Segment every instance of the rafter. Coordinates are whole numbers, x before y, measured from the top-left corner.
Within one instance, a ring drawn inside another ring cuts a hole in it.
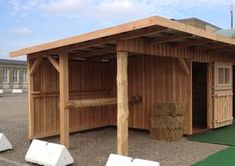
[[[216,52],[218,54],[223,54],[233,52],[235,53],[235,47],[230,47],[232,48],[223,49],[217,50],[219,51],[213,51]]]
[[[110,53],[115,53],[116,51],[116,47],[112,46],[113,47],[102,48],[96,49],[89,51],[78,51],[74,52],[72,56],[87,57],[94,56],[98,56]]]
[[[204,45],[205,44],[211,43],[214,41],[209,40],[201,39],[203,40],[198,40],[188,41],[182,42],[175,44],[172,45],[177,48],[182,48],[194,46]]]
[[[188,34],[183,34],[179,33],[181,34],[169,35],[168,35],[164,37],[159,39],[160,38],[151,39],[150,42],[152,45],[162,44],[163,43],[175,41],[190,38],[188,37],[192,37],[192,35]]]
[[[210,50],[221,48],[228,46],[228,44],[220,43],[215,43],[213,44],[209,44],[205,46],[201,47],[200,47],[195,48],[199,51]]]

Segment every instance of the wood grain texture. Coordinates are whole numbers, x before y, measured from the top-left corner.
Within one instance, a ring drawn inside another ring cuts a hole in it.
[[[100,98],[96,99],[89,99],[75,100],[71,100],[66,104],[66,108],[76,108],[91,107],[99,106],[112,105],[116,105],[117,103],[117,99],[115,98]]]
[[[155,104],[159,102],[186,102],[185,99],[189,99],[190,91],[186,88],[190,88],[190,86],[186,86],[190,75],[186,76],[182,70],[177,58],[173,58],[152,56],[139,56],[128,57],[128,100],[136,96],[141,96],[142,98],[141,102],[129,102],[129,128],[150,129],[150,120],[151,112]],[[34,88],[32,91],[34,110],[34,130],[35,128],[34,138],[41,136],[51,135],[59,132],[59,126],[60,122],[59,117],[59,111],[58,107],[59,103],[59,75],[57,71],[48,60],[44,60],[37,71],[34,76]],[[116,72],[116,62],[105,63],[101,63],[77,61],[69,61],[69,78],[70,100],[92,99],[101,98],[115,98],[117,95]],[[106,106],[93,107],[70,109],[70,130],[71,132],[100,127],[112,125],[116,126],[117,122],[117,107],[114,105],[110,105]],[[186,114],[190,114],[190,99],[186,104]],[[190,61],[186,60],[187,65],[190,66]],[[189,128],[184,132],[188,133]]]
[[[59,59],[59,64],[60,68],[59,71],[59,76],[60,94],[60,99],[59,97],[60,105],[60,143],[64,145],[68,148],[69,148],[69,110],[70,109],[66,108],[66,105],[69,100],[69,78],[68,59],[68,54],[64,53],[65,54],[60,54]],[[45,118],[49,117],[51,116],[45,115]],[[46,110],[48,109],[44,108],[44,111],[48,111]],[[44,105],[45,108],[47,105]],[[45,102],[46,102],[45,98],[44,101]],[[47,112],[43,113],[46,114],[46,113]],[[45,126],[47,124],[43,125]],[[46,128],[48,128],[47,125]],[[45,123],[45,119],[44,120]]]
[[[128,96],[128,53],[126,52],[117,52],[117,154],[127,156],[128,154],[128,119],[129,115]]]

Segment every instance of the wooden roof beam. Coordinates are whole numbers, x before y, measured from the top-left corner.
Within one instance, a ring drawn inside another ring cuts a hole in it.
[[[172,45],[177,48],[182,48],[196,46],[202,45],[214,42],[210,40],[204,40],[206,39],[202,40],[198,40],[188,41],[182,42],[175,44]]]
[[[111,36],[106,37],[97,39],[98,40],[92,40],[84,42],[66,46],[52,49],[40,52],[37,52],[40,54],[44,54],[49,55],[54,54],[58,54],[61,52],[72,52],[81,49],[83,49],[91,47],[98,46],[114,42],[120,40],[126,40],[134,38],[142,37],[144,35],[148,35],[160,33],[166,31],[170,29],[168,28],[156,26],[152,26],[154,27],[150,27],[133,31],[132,31],[128,33],[124,33],[118,34]],[[33,53],[36,54],[38,54],[37,53]],[[32,55],[31,53],[30,55]]]
[[[77,51],[73,53],[72,52],[72,56],[87,57],[93,56],[97,56],[109,53],[115,53],[116,51],[116,47],[112,47],[114,46],[110,47],[97,49],[95,49],[91,51]]]
[[[171,42],[175,41],[180,40],[186,39],[191,37],[194,35],[188,34],[183,34],[179,33],[181,34],[170,35],[166,35],[168,36],[158,39],[160,38],[150,39],[150,43],[153,45],[162,44],[162,43]]]
[[[220,43],[216,43],[212,44],[209,44],[205,46],[201,47],[200,47],[195,48],[199,51],[211,50],[221,48],[228,46],[228,44]]]
[[[234,52],[235,54],[235,47],[234,47],[230,49],[218,50],[220,51],[214,51],[215,53],[220,54],[224,54]]]

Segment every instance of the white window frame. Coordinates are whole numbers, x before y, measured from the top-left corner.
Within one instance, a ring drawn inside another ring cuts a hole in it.
[[[22,81],[23,83],[27,83],[28,73],[27,69],[23,69],[22,77]]]
[[[9,80],[10,76],[10,70],[6,68],[3,68],[2,71],[2,83],[5,83],[6,84],[10,82]],[[6,77],[7,81],[4,80],[4,71],[6,71]]]
[[[13,69],[12,73],[13,72],[12,76],[13,80],[12,78],[13,83],[19,83],[19,70],[17,69]],[[16,76],[16,81],[14,81],[15,75],[13,74],[15,74],[14,72],[15,70],[17,75]]]

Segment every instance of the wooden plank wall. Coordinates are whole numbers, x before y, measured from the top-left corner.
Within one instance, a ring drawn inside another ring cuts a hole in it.
[[[146,56],[141,55],[137,56],[128,57],[128,69],[129,99],[134,96],[142,96],[142,102],[136,103],[129,103],[130,116],[129,117],[129,128],[149,129],[151,111],[155,103],[160,102],[183,101],[185,100],[184,96],[186,91],[185,85],[186,81],[185,75],[177,59],[175,58],[171,58],[152,56]],[[44,60],[34,77],[34,93],[33,97],[34,105],[34,132],[34,138],[37,138],[54,135],[59,133],[59,111],[58,106],[59,102],[58,93],[59,86],[58,79],[58,73],[48,61]],[[116,62],[106,63],[87,63],[79,61],[75,62],[70,62],[70,77],[70,99],[79,99],[103,97],[116,97]],[[111,125],[116,125],[116,106],[103,106],[99,107],[84,108],[77,110],[70,110],[70,132],[93,128]]]
[[[35,73],[34,80],[33,100],[34,102],[34,119],[35,123],[34,128],[34,138],[38,138],[52,135],[59,134],[59,77],[58,73],[48,61],[44,60],[40,66],[39,70]],[[114,71],[110,64],[100,63],[88,63],[79,61],[79,63],[75,62],[70,62],[69,65],[70,95],[70,99],[82,99],[91,98],[108,97],[112,96],[113,86],[116,76],[113,75]],[[112,123],[112,106],[101,106],[103,107],[91,108],[84,108],[77,110],[70,110],[70,130],[75,131],[109,125]]]
[[[231,55],[217,54],[216,52],[208,51],[199,51],[196,49],[181,47],[175,47],[174,44],[163,44],[155,45],[151,44],[146,40],[143,38],[137,38],[133,39],[118,41],[117,44],[117,50],[120,51],[127,51],[132,53],[143,54],[166,57],[178,57],[193,60],[191,61],[204,62],[216,62],[214,61],[221,62],[230,62],[235,63],[235,56]]]
[[[177,59],[175,58],[166,58],[154,56],[141,56],[129,57],[128,64],[128,70],[129,100],[134,96],[142,96],[142,102],[138,103],[129,103],[129,127],[133,128],[146,129],[150,129],[150,122],[151,112],[155,104],[159,102],[177,102],[181,101],[184,102],[185,98],[184,98],[186,90],[185,86],[186,78],[183,72]],[[115,123],[112,124],[115,125]]]

